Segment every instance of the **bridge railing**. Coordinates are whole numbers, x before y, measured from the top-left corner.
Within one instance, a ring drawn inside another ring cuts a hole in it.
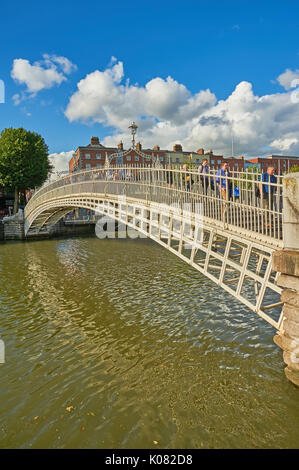
[[[69,194],[91,193],[101,194],[124,195],[147,201],[179,206],[194,213],[200,205],[201,214],[212,223],[218,222],[227,227],[239,229],[245,232],[253,232],[264,238],[278,241],[282,239],[282,177],[269,178],[270,182],[263,181],[260,173],[247,171],[243,172],[234,171],[225,173],[213,170],[203,174],[196,169],[180,168],[164,168],[123,166],[100,169],[86,170],[73,173],[44,186],[35,193],[25,208],[25,217],[43,202],[49,199],[60,198]]]

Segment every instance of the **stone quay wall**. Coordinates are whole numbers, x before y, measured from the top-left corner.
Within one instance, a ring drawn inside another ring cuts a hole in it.
[[[84,222],[84,223],[77,222],[71,223],[66,223],[62,220],[47,230],[44,230],[38,233],[33,233],[26,237],[24,230],[24,219],[17,216],[11,216],[13,217],[6,218],[2,221],[0,221],[0,241],[40,239],[45,238],[53,238],[61,236],[72,236],[88,234],[95,234],[95,224],[94,220],[89,223]]]
[[[281,299],[284,303],[282,312],[283,316],[282,331],[278,332],[274,338],[274,342],[283,350],[283,359],[286,365],[285,372],[287,378],[294,384],[299,387],[299,172],[286,174],[283,178],[283,243],[284,249],[274,252],[272,256],[273,270],[280,273],[277,280],[277,285],[283,288]]]
[[[291,382],[299,387],[299,251],[289,250],[280,250],[273,253],[273,268],[280,273],[277,280],[277,284],[283,288],[281,299],[284,303],[283,308],[283,327],[282,332],[277,333],[274,337],[274,341],[283,351],[283,359],[286,365],[285,372],[286,376]]]

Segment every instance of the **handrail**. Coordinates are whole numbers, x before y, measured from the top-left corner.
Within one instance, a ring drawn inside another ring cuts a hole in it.
[[[82,170],[63,177],[42,187],[32,196],[25,209],[25,218],[37,207],[51,197],[51,199],[59,198],[65,195],[83,192],[84,188],[97,194],[104,192],[103,182],[109,186],[107,192],[114,194],[121,194],[134,195],[141,199],[170,204],[188,204],[193,211],[196,204],[200,204],[202,213],[206,217],[223,222],[227,226],[237,227],[278,240],[282,240],[282,177],[278,176],[276,182],[261,182],[261,173],[233,171],[229,173],[220,174],[216,171],[211,170],[207,173],[199,173],[198,169],[178,168],[170,169],[153,167],[125,166],[117,166],[107,168]],[[82,185],[79,189],[78,185]]]

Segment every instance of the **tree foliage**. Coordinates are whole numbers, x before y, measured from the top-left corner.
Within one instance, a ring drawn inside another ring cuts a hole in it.
[[[34,132],[28,131],[23,128],[13,129],[15,128],[7,128],[2,131],[0,138],[0,184],[6,188],[22,190],[39,186],[46,180],[52,167],[48,159],[48,148],[42,136]]]
[[[295,165],[291,167],[287,173],[299,172],[299,165]]]

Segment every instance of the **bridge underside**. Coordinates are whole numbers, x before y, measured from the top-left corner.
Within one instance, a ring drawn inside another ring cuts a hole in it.
[[[200,215],[173,208],[160,203],[150,203],[132,198],[122,198],[111,195],[79,194],[45,201],[29,214],[25,222],[25,231],[27,235],[47,230],[73,209],[80,207],[93,210],[102,215],[116,220],[152,239],[176,255],[203,274],[255,312],[278,330],[282,330],[282,320],[280,296],[281,290],[275,283],[277,273],[272,270],[272,263],[271,256],[274,248],[260,244],[249,237],[225,230],[220,224],[216,226],[208,223]]]

